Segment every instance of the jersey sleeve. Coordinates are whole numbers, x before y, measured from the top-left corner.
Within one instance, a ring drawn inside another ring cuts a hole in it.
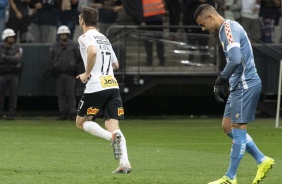
[[[227,64],[226,65],[224,69],[221,73],[221,75],[224,79],[228,79],[235,71],[240,63],[241,63],[241,59],[240,42],[242,28],[241,27],[238,23],[234,22],[226,21],[223,26],[223,30],[221,33],[221,38],[224,49],[226,53]]]
[[[86,49],[87,52],[88,47],[92,45],[95,45],[96,40],[90,35],[85,34],[81,36],[80,37],[80,42]]]
[[[226,49],[228,52],[231,48],[235,47],[239,47],[240,49],[240,43],[241,31],[240,27],[233,22],[225,22],[224,25],[223,30],[224,28],[224,34],[222,35],[226,45]]]

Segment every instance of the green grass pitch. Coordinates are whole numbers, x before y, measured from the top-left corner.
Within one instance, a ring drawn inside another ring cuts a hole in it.
[[[221,130],[221,119],[172,118],[135,120],[130,119],[121,121],[121,128],[127,140],[129,158],[134,170],[129,174],[112,174],[111,172],[117,168],[119,162],[114,159],[110,143],[100,138],[95,137],[76,129],[74,122],[70,121],[59,122],[51,118],[31,118],[27,119],[17,119],[13,121],[6,121],[0,120],[0,184],[7,184],[108,184],[112,183],[121,184],[204,184],[222,177],[228,168],[231,140]],[[276,163],[262,183],[269,184],[277,184],[282,182],[282,138],[282,128],[274,128],[274,119],[257,119],[255,123],[249,125],[248,132],[262,151],[267,155],[275,159]],[[256,174],[257,165],[253,158],[246,153],[241,162],[237,175],[238,184],[251,184]],[[104,127],[102,119],[96,121]]]

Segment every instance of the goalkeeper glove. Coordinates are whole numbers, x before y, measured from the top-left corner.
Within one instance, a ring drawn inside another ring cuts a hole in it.
[[[215,83],[214,90],[214,94],[216,101],[220,103],[224,103],[224,99],[226,96],[225,92],[224,91],[223,84],[227,82],[224,78],[221,77],[221,75],[219,75],[216,80]]]

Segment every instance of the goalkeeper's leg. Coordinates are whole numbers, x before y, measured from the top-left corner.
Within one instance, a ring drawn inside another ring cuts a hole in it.
[[[246,134],[246,152],[253,156],[253,157],[256,161],[258,165],[258,168],[256,176],[254,180],[253,179],[253,184],[257,184],[265,178],[268,172],[272,167],[275,163],[275,162],[273,159],[266,156],[261,152],[254,142],[250,135]],[[226,135],[233,139],[233,135],[231,129],[231,118],[228,118],[224,117],[222,122],[222,126]]]
[[[256,145],[252,138],[251,138],[249,134],[247,134],[246,137],[246,152],[253,156],[254,159],[256,160],[257,164],[261,164],[264,161],[265,157],[265,156],[259,149]],[[227,117],[224,117],[222,122],[222,126],[224,131],[226,135],[232,139],[233,139],[233,137],[231,129],[231,118]]]

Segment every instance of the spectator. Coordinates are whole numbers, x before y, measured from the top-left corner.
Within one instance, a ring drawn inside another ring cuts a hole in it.
[[[260,0],[250,0],[246,1],[242,1],[241,20],[241,24],[247,33],[251,42],[254,43],[258,41],[256,40],[259,40],[261,36],[260,26],[259,19]]]
[[[1,0],[0,3],[0,33],[2,33],[6,26],[6,13],[5,15],[6,8],[8,4],[8,0]],[[1,38],[0,40],[0,44],[2,42]]]
[[[178,26],[180,21],[181,11],[180,4],[180,0],[165,0],[166,6],[168,10],[169,14],[169,25],[172,26]],[[171,28],[173,27],[169,28],[169,32],[177,32],[177,28]]]
[[[260,22],[261,32],[261,41],[265,42],[266,43],[273,43],[274,25],[278,23],[278,17],[280,17],[280,12],[281,0],[261,0],[260,13],[259,12],[260,19],[259,17]]]
[[[76,116],[76,96],[75,91],[76,81],[75,77],[78,71],[78,63],[82,60],[79,51],[78,43],[74,42],[69,38],[71,33],[68,27],[63,25],[58,28],[57,33],[59,37],[59,40],[51,46],[50,51],[51,64],[53,69],[53,73],[56,78],[56,86],[58,98],[58,102],[60,114],[59,120],[66,120],[69,116],[71,120],[75,120]]]
[[[9,13],[9,18],[7,24],[7,28],[10,28],[14,30],[16,34],[16,43],[17,41],[17,36],[19,33],[19,42],[25,42],[25,40],[23,37],[24,34],[27,33],[29,24],[30,24],[29,19],[30,21],[29,12],[29,8],[30,0],[9,0],[10,4]]]
[[[100,32],[105,35],[108,28],[113,25],[116,25],[118,20],[118,12],[122,10],[123,8],[122,1],[120,0],[93,0],[92,7],[98,9],[99,15],[98,23],[97,26]]]
[[[234,20],[238,22],[240,22],[241,15],[242,1],[243,0],[221,0],[221,2],[219,6],[219,11],[223,11],[221,13],[225,18],[226,19]]]
[[[140,2],[140,0],[123,0],[122,3],[123,6],[127,16],[129,18],[128,22],[130,23],[133,22],[133,24],[137,24],[137,25],[141,24],[140,19],[139,21],[139,17],[136,13],[136,9],[137,11],[138,7],[142,5]]]
[[[9,120],[13,120],[16,113],[17,102],[19,85],[19,77],[22,65],[21,58],[22,60],[22,48],[18,45],[15,44],[15,39],[16,33],[11,29],[5,29],[2,34],[2,39],[4,43],[4,44],[0,46],[0,110],[1,114],[4,114],[3,110],[4,108],[4,104],[7,90],[8,92],[9,90],[9,100],[8,113],[3,116],[4,119]]]
[[[183,25],[190,26],[190,27],[184,29],[187,34],[188,50],[192,52],[188,56],[188,60],[191,62],[195,61],[194,60],[194,53],[198,48],[202,51],[207,51],[208,49],[207,47],[209,42],[207,34],[210,34],[206,31],[202,31],[202,30],[194,19],[194,13],[198,6],[202,4],[209,4],[213,6],[214,6],[214,4],[213,0],[186,0],[186,1],[183,7]],[[208,59],[208,55],[204,54],[203,54],[199,57],[201,57],[201,63],[205,63],[209,61]],[[198,34],[203,34],[204,36],[202,37]]]
[[[57,11],[56,24],[57,28],[62,25],[66,25],[69,28],[70,32],[69,38],[72,39],[73,39],[75,28],[76,27],[78,11],[77,12],[78,6],[78,1],[80,0],[60,0],[56,1],[56,6]]]
[[[78,12],[82,12],[80,11],[85,7],[86,7],[90,5],[90,1],[89,3],[90,0],[79,0],[78,3],[78,10],[77,8]]]
[[[156,40],[157,54],[159,61],[159,66],[165,66],[164,48],[164,44],[161,40],[163,37],[163,28],[161,27],[149,27],[150,26],[163,26],[163,16],[165,12],[164,4],[163,4],[162,0],[143,0],[141,1],[136,2],[136,7],[135,8],[137,17],[136,18],[138,24],[144,26],[149,26],[146,28],[145,38],[147,39],[145,42],[145,48],[147,56],[145,66],[152,66],[153,64],[153,45],[152,40]]]
[[[77,7],[78,14],[80,14],[83,8],[87,7],[91,7],[93,3],[93,0],[78,0],[78,9]],[[77,20],[78,23],[76,24],[80,24],[79,23]]]
[[[47,0],[49,1],[43,0],[31,0],[30,7],[33,8],[31,22],[31,29],[32,33],[34,36],[34,42],[37,43],[47,43],[48,41],[49,34],[50,34],[53,26],[54,29],[55,25],[55,21],[56,17],[55,18],[53,14],[54,12],[54,0]],[[55,41],[55,37],[51,40]]]

